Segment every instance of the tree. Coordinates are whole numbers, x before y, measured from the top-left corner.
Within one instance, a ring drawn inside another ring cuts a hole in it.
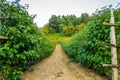
[[[80,19],[80,23],[83,23],[87,24],[89,20],[89,16],[88,13],[82,13]]]
[[[49,20],[49,27],[50,27],[56,30],[56,32],[60,32],[59,23],[60,16],[52,15],[50,19]]]

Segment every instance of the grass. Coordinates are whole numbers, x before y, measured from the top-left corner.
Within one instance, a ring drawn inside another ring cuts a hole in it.
[[[73,36],[68,36],[70,37],[64,36],[63,35],[59,33],[54,33],[56,34],[49,34],[48,37],[56,43],[54,44],[57,44],[61,42],[68,41],[70,41],[71,40]]]
[[[61,71],[57,73],[56,76],[57,77],[62,77],[63,72]]]

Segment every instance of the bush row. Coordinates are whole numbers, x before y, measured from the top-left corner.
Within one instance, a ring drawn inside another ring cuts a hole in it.
[[[73,59],[75,60],[73,61],[79,62],[83,65],[89,68],[91,68],[95,70],[97,72],[101,74],[107,74],[111,73],[111,69],[107,67],[104,67],[101,65],[106,64],[111,64],[111,59],[112,55],[110,51],[111,51],[110,46],[109,46],[104,43],[109,43],[110,41],[109,32],[110,34],[110,27],[104,26],[103,24],[104,22],[109,23],[110,15],[110,13],[109,8],[108,8],[105,7],[100,10],[95,12],[93,15],[85,28],[81,30],[80,31],[77,35],[78,36],[76,36],[69,42],[63,43],[62,41],[62,45],[67,54]],[[120,15],[118,14],[120,10],[120,9],[116,9],[114,12],[116,23],[119,23]],[[119,28],[116,29],[117,43],[120,43],[119,38],[120,40],[120,34],[118,33],[120,30]],[[120,61],[119,52],[120,52],[118,48],[118,61]]]
[[[22,75],[24,71],[31,67],[33,65],[37,63],[42,59],[46,57],[53,51],[54,47],[54,45],[52,41],[45,36],[33,22],[34,16],[30,16],[27,11],[28,5],[24,6],[23,6],[19,4],[19,0],[16,0],[12,2],[9,2],[5,0],[2,0],[1,2],[0,0],[2,11],[0,14],[0,15],[4,17],[8,17],[8,19],[7,20],[3,19],[2,22],[1,35],[6,36],[7,36],[8,39],[6,40],[1,40],[0,53],[0,70],[2,77],[7,80],[20,80]]]

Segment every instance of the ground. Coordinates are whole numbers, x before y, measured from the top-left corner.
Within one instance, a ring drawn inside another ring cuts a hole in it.
[[[107,80],[105,79],[101,76],[97,74],[92,70],[82,67],[80,64],[71,62],[69,61],[68,57],[67,57],[62,49],[60,44],[59,43],[56,47],[55,51],[47,58],[43,60],[34,66],[33,66],[27,71],[23,74],[22,79],[23,80]]]

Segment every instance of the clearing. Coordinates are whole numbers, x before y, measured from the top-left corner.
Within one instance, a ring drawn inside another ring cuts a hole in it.
[[[70,62],[66,55],[62,49],[60,44],[59,43],[56,47],[55,51],[47,58],[43,60],[34,66],[33,66],[27,71],[23,74],[22,79],[23,80],[105,80],[107,79],[103,79],[105,78],[97,74],[92,70],[82,67],[80,64],[76,63],[74,63]]]

